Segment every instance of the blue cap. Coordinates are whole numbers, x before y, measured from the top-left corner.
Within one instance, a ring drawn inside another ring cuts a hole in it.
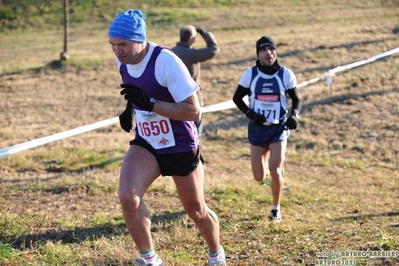
[[[129,9],[120,13],[114,20],[111,24],[108,33],[108,37],[112,37],[125,39],[138,42],[146,42],[146,24],[144,20],[147,16],[139,10],[135,10]]]

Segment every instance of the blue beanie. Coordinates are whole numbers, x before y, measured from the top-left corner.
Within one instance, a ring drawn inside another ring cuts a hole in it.
[[[125,39],[138,42],[146,42],[146,24],[144,20],[147,16],[140,11],[141,10],[136,10],[128,9],[117,16],[111,24],[108,33],[108,37],[112,37]]]

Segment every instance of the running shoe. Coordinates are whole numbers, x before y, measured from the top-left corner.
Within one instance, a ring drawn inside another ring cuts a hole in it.
[[[134,261],[134,265],[139,266],[164,266],[163,262],[162,261],[158,256],[157,259],[155,263],[148,263],[148,265],[144,258],[136,258]]]
[[[270,216],[270,220],[271,222],[275,222],[277,223],[282,221],[281,211],[280,213],[280,211],[276,209],[272,209],[271,212]]]
[[[210,259],[209,254],[208,257],[209,266],[226,266],[225,255],[225,253],[223,247],[221,247],[221,254],[219,254],[219,258],[218,259],[214,261]]]
[[[211,262],[210,261],[209,266],[226,266],[226,265],[225,261],[219,261],[217,262]]]

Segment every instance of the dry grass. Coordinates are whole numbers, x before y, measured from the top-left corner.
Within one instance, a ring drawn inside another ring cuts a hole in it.
[[[259,184],[252,180],[249,158],[249,146],[246,139],[246,120],[236,108],[204,115],[205,131],[202,144],[206,165],[207,201],[219,216],[222,228],[221,236],[229,265],[314,265],[317,252],[328,250],[399,250],[398,226],[399,150],[397,146],[399,127],[399,84],[397,76],[399,56],[393,56],[338,74],[334,79],[332,96],[324,81],[302,88],[300,92],[304,102],[300,128],[292,132],[287,153],[287,184],[282,205],[284,220],[280,225],[270,225],[267,218],[271,199],[268,183]],[[119,167],[131,136],[115,125],[52,143],[0,159],[0,265],[129,265],[137,253],[126,231],[117,197]],[[331,68],[364,59],[398,46],[399,9],[395,2],[357,1],[349,3],[342,1],[310,3],[274,1],[265,6],[247,4],[246,8],[222,7],[197,10],[212,15],[211,20],[191,22],[213,31],[220,44],[221,52],[215,59],[204,64],[202,76],[207,105],[230,100],[242,72],[255,62],[255,41],[264,34],[272,35],[277,42],[280,62],[295,71],[299,82],[318,76]],[[123,109],[124,101],[119,95],[118,85],[120,81],[106,37],[106,30],[88,33],[90,24],[72,30],[70,51],[73,62],[62,69],[51,69],[51,62],[58,60],[62,47],[61,32],[19,34],[0,35],[0,123],[0,147],[5,147],[116,116]],[[145,198],[153,216],[153,234],[157,249],[167,265],[205,265],[205,245],[194,225],[182,211],[171,180],[167,177],[156,181]],[[178,25],[171,27],[149,29],[149,40],[171,46],[177,41]],[[379,258],[357,258],[358,265],[398,265],[399,259]]]

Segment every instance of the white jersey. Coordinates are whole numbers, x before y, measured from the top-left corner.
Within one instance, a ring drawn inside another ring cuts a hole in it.
[[[278,124],[282,120],[283,120],[287,112],[288,105],[287,94],[288,90],[293,89],[297,86],[297,81],[293,72],[289,69],[282,66],[274,75],[269,75],[262,72],[255,66],[246,70],[241,77],[238,84],[250,90],[248,94],[249,100],[249,108],[255,111],[256,113],[264,115],[268,124]]]

